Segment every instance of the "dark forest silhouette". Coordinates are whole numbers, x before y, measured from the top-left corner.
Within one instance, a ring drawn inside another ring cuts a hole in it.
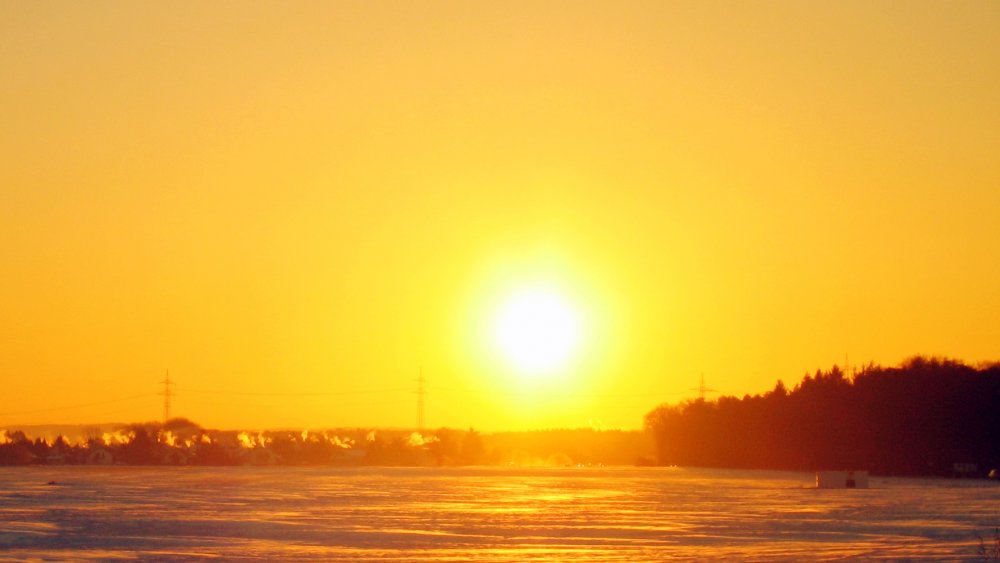
[[[715,401],[698,400],[658,407],[646,415],[645,426],[654,435],[659,464],[735,468],[808,470],[827,469],[866,469],[882,475],[982,475],[1000,465],[1000,364],[989,364],[975,368],[958,361],[917,356],[892,369],[869,364],[849,378],[839,367],[807,377],[790,392],[781,381],[768,393],[740,398],[725,396]]]

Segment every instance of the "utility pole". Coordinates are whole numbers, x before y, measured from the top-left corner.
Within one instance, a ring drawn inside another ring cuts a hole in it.
[[[170,381],[169,370],[167,370],[165,379],[159,382],[163,384],[163,390],[160,394],[164,397],[163,412],[164,424],[170,419],[170,408],[171,398],[174,394],[171,389],[172,382]]]
[[[425,419],[425,397],[426,393],[425,384],[425,380],[422,367],[421,366],[419,377],[417,381],[418,383],[418,387],[416,392],[417,396],[417,428],[420,432],[424,429]]]

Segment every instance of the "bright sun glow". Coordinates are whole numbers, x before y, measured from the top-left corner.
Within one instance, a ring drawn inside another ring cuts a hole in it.
[[[535,376],[548,374],[563,368],[573,356],[580,339],[581,324],[579,316],[574,309],[559,293],[546,290],[533,290],[515,294],[504,303],[495,322],[495,341],[502,355],[523,375]]]

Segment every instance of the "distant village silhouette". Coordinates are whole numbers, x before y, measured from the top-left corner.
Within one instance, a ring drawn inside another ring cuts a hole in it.
[[[205,429],[185,418],[124,425],[109,431],[96,428],[85,429],[81,439],[31,437],[17,429],[0,434],[0,465],[60,464],[199,465],[463,466],[470,465],[556,466],[593,465],[662,465],[811,471],[824,468],[863,469],[882,475],[985,477],[1000,461],[1000,362],[973,367],[956,360],[916,356],[891,369],[870,364],[848,376],[839,366],[807,376],[790,391],[780,379],[772,390],[761,395],[688,400],[677,405],[660,405],[646,415],[644,431],[578,429],[491,433],[445,428],[433,430],[367,429],[238,431]]]

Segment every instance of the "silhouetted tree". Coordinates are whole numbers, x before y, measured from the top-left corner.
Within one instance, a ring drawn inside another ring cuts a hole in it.
[[[486,459],[486,452],[484,443],[482,438],[478,432],[470,428],[462,440],[462,444],[460,456],[460,463],[464,465],[479,465],[484,463]]]
[[[1000,464],[1000,370],[997,364],[988,364],[976,369],[957,361],[916,356],[893,368],[882,368],[870,363],[850,378],[838,367],[808,375],[790,392],[779,380],[773,390],[762,396],[722,397],[712,403],[701,400],[657,407],[645,417],[646,428],[654,436],[659,463],[671,464],[756,468],[812,469],[827,468],[866,468],[881,474],[949,475],[955,462],[977,464],[982,473]]]

